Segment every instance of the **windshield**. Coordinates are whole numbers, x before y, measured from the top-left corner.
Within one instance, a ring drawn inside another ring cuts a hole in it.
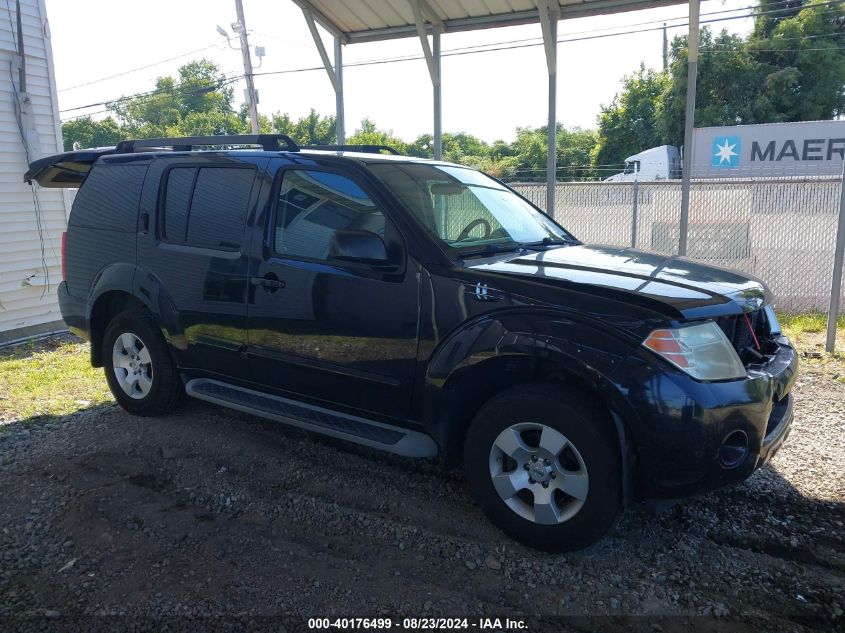
[[[371,169],[407,206],[428,231],[449,247],[455,248],[463,255],[481,250],[496,250],[531,245],[567,242],[577,243],[574,238],[541,212],[495,180],[475,170],[453,166],[409,163],[395,164],[380,163],[371,165]]]

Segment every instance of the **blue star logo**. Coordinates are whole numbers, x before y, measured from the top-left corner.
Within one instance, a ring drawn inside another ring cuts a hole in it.
[[[713,140],[711,156],[711,166],[718,168],[735,168],[739,166],[740,156],[741,140],[739,136],[725,136],[723,137],[718,137]]]

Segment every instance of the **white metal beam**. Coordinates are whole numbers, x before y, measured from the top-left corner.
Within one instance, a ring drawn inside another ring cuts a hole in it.
[[[682,256],[687,255],[692,162],[694,153],[693,148],[694,137],[693,133],[695,109],[699,45],[699,18],[700,0],[689,0],[689,17],[686,105],[684,135],[681,207],[679,222],[679,237],[678,254]]]
[[[536,0],[538,11],[539,21],[540,21],[548,72],[551,75],[556,73],[556,36],[552,36],[551,29],[551,23],[554,18],[555,22],[557,18],[556,14],[553,15],[548,6],[546,0]]]
[[[313,4],[308,0],[291,0],[302,9],[308,9],[319,24],[329,32],[332,36],[341,38],[343,43],[347,43],[350,41],[347,35],[326,16],[312,5]]]
[[[549,6],[548,0],[536,0],[541,27],[548,72],[548,104],[547,137],[547,190],[546,213],[554,219],[555,214],[556,182],[556,152],[557,148],[556,125],[556,94],[557,83],[556,79],[557,59],[557,24],[559,12],[557,1],[554,2],[554,7]]]
[[[436,80],[433,84],[433,114],[434,118],[433,133],[433,156],[435,160],[442,160],[442,112],[441,89],[441,62],[440,31],[435,31],[432,36],[433,50],[433,55],[435,62]]]
[[[442,32],[444,31],[444,23],[431,5],[428,0],[419,0],[420,7],[421,11],[429,23],[431,23],[437,31]]]
[[[429,71],[433,85],[439,85],[439,75],[435,61],[429,41],[424,19],[423,19],[420,0],[408,0],[413,13],[416,31],[420,41]]]
[[[317,29],[315,20],[311,9],[307,7],[302,7],[302,11],[316,47],[317,48],[326,71],[332,84],[334,91],[339,92],[340,88],[335,70],[328,56],[326,49]]]
[[[435,16],[439,23],[439,28],[434,29],[432,35],[433,50],[429,43],[426,23],[423,16],[423,11],[429,17],[433,12],[426,0],[408,0],[413,14],[416,29],[423,51],[429,71],[433,88],[433,156],[435,160],[442,160],[442,120],[440,31],[443,23]]]
[[[684,4],[686,0],[592,0],[588,2],[579,2],[560,6],[559,19],[565,19],[609,14],[637,10]],[[442,20],[442,32],[447,33],[467,31],[535,23],[539,21],[538,9]],[[417,33],[415,24],[375,28],[345,33],[349,43],[379,41],[413,36]],[[306,0],[292,0],[298,4]]]
[[[342,146],[346,141],[345,132],[345,114],[343,82],[342,40],[338,37],[334,37],[334,57],[336,81],[338,88],[336,91],[336,131],[337,143]]]

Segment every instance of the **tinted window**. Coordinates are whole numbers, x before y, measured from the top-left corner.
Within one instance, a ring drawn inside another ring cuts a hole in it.
[[[255,168],[176,167],[167,172],[162,209],[164,221],[160,220],[164,239],[169,242],[201,247],[233,250],[240,247],[255,176]]]
[[[188,212],[192,187],[197,168],[174,168],[168,172],[165,192],[163,226],[163,238],[173,243],[184,243],[187,229]]]
[[[274,241],[276,253],[318,259],[328,259],[329,247],[335,231],[342,229],[355,229],[371,231],[384,238],[385,220],[381,211],[360,187],[347,177],[327,172],[298,170],[284,172],[279,195],[276,216]]]
[[[77,226],[132,232],[136,232],[140,195],[147,169],[147,165],[118,165],[102,164],[94,166],[79,190],[74,202],[69,224]]]

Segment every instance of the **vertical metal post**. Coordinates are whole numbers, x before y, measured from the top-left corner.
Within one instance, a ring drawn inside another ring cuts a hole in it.
[[[699,41],[699,16],[700,0],[689,0],[688,62],[687,75],[686,106],[684,136],[681,212],[680,213],[678,254],[684,256],[687,252],[688,229],[689,221],[690,184],[693,156],[693,135],[696,91]]]
[[[556,180],[556,147],[557,143],[556,132],[556,64],[549,64],[548,105],[547,170],[547,189],[546,212],[550,217],[555,218]],[[551,48],[551,54],[556,62],[557,50],[557,15],[549,23],[549,44]]]
[[[631,248],[636,248],[638,221],[638,192],[639,184],[638,179],[635,179],[633,186],[632,217],[631,242]]]
[[[441,57],[440,32],[435,29],[432,34],[432,54],[434,63],[433,100],[433,114],[434,118],[433,137],[433,156],[435,160],[442,160],[442,114],[441,91]]]
[[[834,257],[833,274],[829,307],[826,340],[826,351],[830,353],[835,351],[837,324],[839,313],[843,267],[843,258],[845,258],[845,161],[843,161],[843,171],[840,194],[839,212]]]
[[[345,144],[345,115],[344,106],[343,83],[342,43],[340,37],[334,37],[334,68],[336,79],[336,130],[337,144],[341,145]]]

